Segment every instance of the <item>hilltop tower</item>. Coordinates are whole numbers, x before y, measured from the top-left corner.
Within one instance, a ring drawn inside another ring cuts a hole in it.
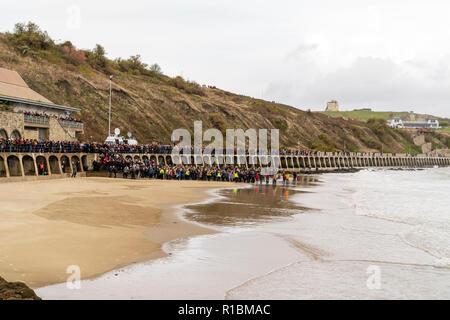
[[[327,103],[327,106],[325,111],[339,111],[339,105],[337,101],[335,100],[331,100],[331,101]]]

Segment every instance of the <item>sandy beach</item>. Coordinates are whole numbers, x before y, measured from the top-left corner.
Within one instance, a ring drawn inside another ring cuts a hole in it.
[[[77,264],[81,269],[81,275],[83,279],[94,277],[122,266],[165,256],[164,252],[161,248],[163,243],[174,239],[215,232],[215,231],[181,220],[170,207],[180,204],[199,201],[207,198],[206,190],[234,186],[230,183],[187,181],[129,180],[101,178],[80,178],[56,180],[0,184],[0,275],[9,281],[21,281],[34,288],[67,281],[68,274],[66,272],[68,266]]]

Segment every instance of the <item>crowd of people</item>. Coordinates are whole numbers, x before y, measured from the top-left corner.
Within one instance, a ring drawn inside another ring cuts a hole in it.
[[[97,143],[87,143],[83,144],[83,152],[88,153],[113,153],[122,154],[126,153],[145,154],[171,154],[173,147],[170,145],[166,145],[158,143],[147,144],[143,145],[136,145],[114,144]]]
[[[187,153],[194,155],[207,153],[215,156],[215,149],[207,150],[203,147],[199,149],[188,147],[182,147],[157,143],[141,145],[110,144],[93,142],[83,143],[68,141],[56,141],[29,139],[0,139],[0,152],[55,153],[94,153],[105,154],[109,153],[122,154],[171,154],[173,150],[185,155]],[[275,154],[291,156],[375,156],[379,154],[374,152],[370,153],[366,152],[328,152],[308,150],[302,150],[283,149],[279,150],[275,150]],[[240,150],[235,148],[233,149],[222,149],[222,155],[232,154],[261,155],[257,150]],[[396,154],[391,155],[396,157]],[[263,154],[270,154],[270,152]]]
[[[117,178],[132,179],[143,178],[167,180],[191,180],[214,181],[242,182],[249,183],[269,183],[276,184],[278,180],[282,179],[283,183],[287,183],[291,177],[291,174],[286,172],[264,171],[260,167],[246,168],[240,168],[232,166],[227,166],[221,167],[215,166],[171,165],[157,165],[154,161],[148,160],[137,160],[127,159],[119,154],[110,153],[108,154],[102,154],[98,161],[93,162],[94,171],[106,170],[111,178]],[[295,182],[297,178],[296,172],[292,176]]]
[[[0,139],[0,152],[7,152],[30,153],[77,153],[84,152],[84,145],[77,142],[67,141],[50,141],[46,140],[26,139]]]

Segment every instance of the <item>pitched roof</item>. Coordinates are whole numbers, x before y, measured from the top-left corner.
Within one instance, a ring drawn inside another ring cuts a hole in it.
[[[40,102],[48,104],[53,104],[52,102],[38,93],[34,91],[30,88],[28,86],[19,74],[15,71],[10,70],[0,67],[0,96],[22,99],[23,100],[28,100],[36,102]]]

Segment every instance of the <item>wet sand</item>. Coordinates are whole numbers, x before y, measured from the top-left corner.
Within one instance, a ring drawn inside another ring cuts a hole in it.
[[[175,239],[197,235],[214,233],[215,231],[181,219],[169,208],[174,205],[199,201],[208,197],[206,190],[236,186],[242,187],[242,184],[190,181],[129,180],[101,178],[70,179],[0,184],[0,275],[9,281],[22,281],[35,288],[66,281],[69,275],[66,271],[68,266],[75,265],[81,267],[81,275],[83,279],[94,277],[114,269],[134,263],[161,257],[166,255],[161,248],[163,243]]]
[[[293,188],[294,184],[284,186],[281,182],[277,185],[256,184],[249,188],[234,190],[220,190],[216,193],[221,197],[220,201],[213,201],[208,203],[188,205],[184,206],[186,212],[185,215],[188,220],[197,222],[210,227],[219,227],[219,229],[234,227],[239,227],[252,226],[260,223],[276,221],[310,209],[296,204],[290,201],[290,197],[302,192],[297,191]],[[305,183],[297,185],[307,186]]]

